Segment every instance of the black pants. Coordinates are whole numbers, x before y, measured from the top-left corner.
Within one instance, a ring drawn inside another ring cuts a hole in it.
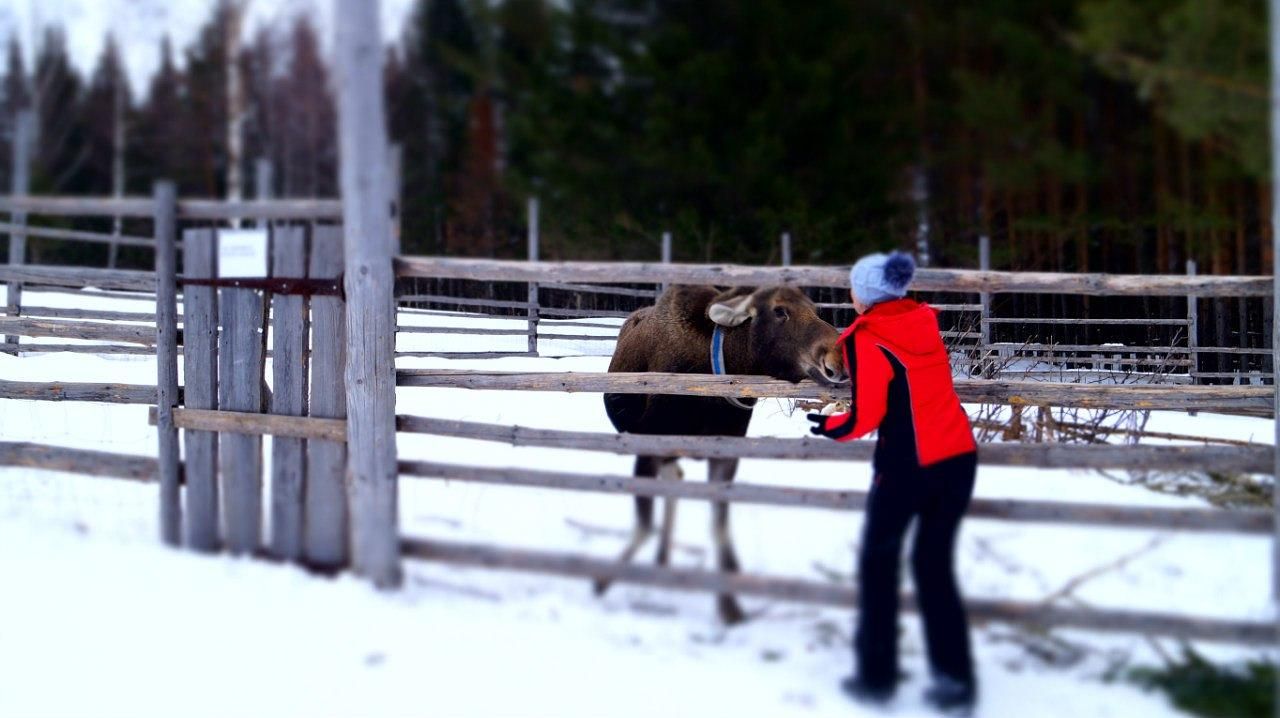
[[[899,572],[904,534],[913,516],[918,520],[911,560],[917,600],[922,616],[931,670],[972,685],[974,678],[967,620],[952,567],[956,534],[974,488],[977,455],[970,453],[927,467],[877,476],[869,495],[858,572],[860,608],[855,643],[855,654],[860,678],[870,685],[885,687],[896,685],[898,674],[898,654]]]

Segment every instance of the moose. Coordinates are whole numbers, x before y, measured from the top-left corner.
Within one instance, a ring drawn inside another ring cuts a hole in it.
[[[809,379],[829,387],[848,382],[836,328],[818,317],[815,304],[799,289],[789,286],[719,290],[712,287],[675,285],[663,293],[654,305],[633,312],[623,323],[608,371],[764,375],[793,382]],[[605,410],[618,433],[745,437],[756,400],[660,394],[630,394],[608,393],[604,395]],[[729,512],[727,502],[713,504],[713,534],[720,571],[738,573],[739,563],[729,532]],[[635,497],[636,525],[619,561],[628,562],[653,534],[653,497]],[[674,457],[640,455],[635,459],[634,476],[659,480],[680,480],[683,475]],[[670,555],[676,500],[666,498],[656,562],[666,566]],[[708,458],[708,473],[710,482],[732,483],[739,463],[736,458]],[[747,617],[733,595],[717,595],[717,614],[727,626],[742,622]],[[607,590],[609,582],[601,579],[594,585],[598,596]]]

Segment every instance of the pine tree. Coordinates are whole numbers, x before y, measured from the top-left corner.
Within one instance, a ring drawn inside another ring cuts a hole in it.
[[[192,184],[192,155],[185,150],[184,124],[187,117],[185,79],[174,63],[171,42],[167,36],[162,39],[159,49],[161,65],[151,80],[145,100],[137,112],[133,134],[134,140],[130,144],[131,154],[127,163],[129,170],[127,185],[133,193],[149,193],[152,182],[160,178],[170,179],[178,184],[182,191],[188,191]]]
[[[88,187],[87,163],[89,154],[82,104],[83,79],[71,65],[66,49],[65,34],[60,28],[48,28],[36,58],[33,96],[37,119],[38,135],[33,172],[33,192],[73,194],[84,192]]]

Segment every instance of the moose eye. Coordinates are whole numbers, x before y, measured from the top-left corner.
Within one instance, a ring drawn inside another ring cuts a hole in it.
[[[777,318],[785,321],[789,316],[786,309],[781,306],[774,306],[774,313]]]

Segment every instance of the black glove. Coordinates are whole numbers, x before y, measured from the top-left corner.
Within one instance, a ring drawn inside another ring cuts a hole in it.
[[[810,429],[811,433],[817,436],[828,436],[826,425],[827,416],[819,413],[811,413],[807,415],[807,419],[815,424]]]

